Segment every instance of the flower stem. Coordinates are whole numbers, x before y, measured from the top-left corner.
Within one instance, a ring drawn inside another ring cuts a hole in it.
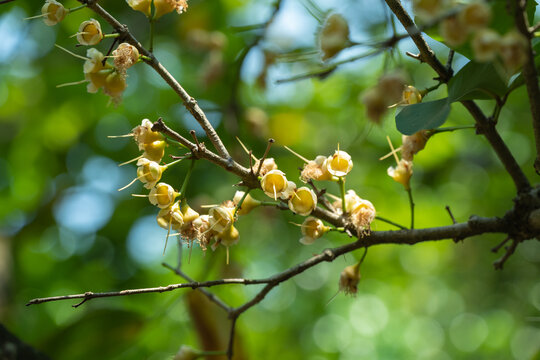
[[[84,4],[73,8],[67,9],[69,14],[70,13],[77,11],[86,7],[87,7],[87,4]]]
[[[150,17],[152,18],[149,18],[150,28],[150,37],[149,52],[153,52],[154,34],[155,21],[154,17]]]
[[[396,223],[390,220],[383,217],[377,216],[376,215],[375,219],[381,221],[395,226],[403,230],[404,230],[408,229],[406,227]]]
[[[180,190],[180,194],[179,196],[181,200],[185,199],[185,194],[189,180],[193,170],[196,159],[192,157],[191,161],[190,166],[188,170],[184,179],[184,181]]]
[[[447,127],[430,130],[431,134],[435,134],[445,132],[450,132],[458,130],[467,129],[474,129],[477,127],[474,125],[467,125],[463,126]]]
[[[339,177],[338,180],[338,185],[339,183],[341,197],[342,203],[342,211],[344,215],[346,213],[345,194],[345,188],[344,181],[343,177]]]
[[[248,196],[249,192],[252,189],[248,189],[244,194],[236,206],[233,213],[236,219],[237,215],[237,211],[239,210],[243,203],[246,197]]]
[[[111,34],[106,34],[102,37],[105,38],[117,38],[121,35],[118,33],[109,33]]]
[[[410,229],[414,229],[414,206],[415,206],[412,193],[412,189],[410,187],[407,189],[406,190],[408,194],[410,207],[411,217],[411,224]]]

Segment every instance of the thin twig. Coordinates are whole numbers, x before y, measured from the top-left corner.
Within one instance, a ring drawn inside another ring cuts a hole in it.
[[[506,253],[499,259],[494,262],[493,265],[496,270],[502,270],[505,263],[508,259],[514,252],[517,246],[518,242],[516,239],[513,239],[511,245],[505,248],[506,249]]]
[[[227,358],[228,360],[232,360],[233,356],[234,340],[235,333],[236,323],[237,320],[239,315],[233,315],[231,318],[231,323],[230,328],[228,345],[227,350]]]

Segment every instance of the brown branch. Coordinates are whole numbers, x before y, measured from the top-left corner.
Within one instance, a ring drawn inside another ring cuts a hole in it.
[[[527,38],[527,50],[526,48],[527,57],[522,70],[522,75],[526,85],[532,118],[537,155],[534,163],[534,167],[537,173],[540,174],[540,88],[538,82],[538,75],[534,59],[536,58],[532,47],[531,40],[534,36],[529,30],[527,15],[524,2],[520,0],[508,0],[510,6],[514,11],[515,22],[517,29]]]
[[[145,62],[153,68],[179,96],[183,100],[183,104],[194,117],[203,129],[221,157],[225,159],[229,159],[230,155],[213,127],[208,120],[205,114],[198,104],[196,100],[188,94],[180,84],[156,58],[153,54],[143,47],[141,43],[132,35],[127,26],[122,24],[97,3],[97,0],[78,0],[99,15],[106,21],[119,33],[122,40],[127,42],[136,47],[140,53],[145,56]]]
[[[474,101],[470,100],[460,101],[467,109],[476,122],[479,130],[486,138],[495,151],[506,170],[512,178],[518,192],[524,192],[530,189],[530,185],[528,180],[510,151],[498,133],[493,122],[489,121]],[[385,0],[387,4],[392,11],[405,28],[416,45],[420,52],[420,57],[422,61],[430,65],[439,77],[440,81],[445,82],[449,81],[451,77],[451,69],[442,64],[436,57],[434,53],[425,40],[412,19],[402,6],[399,0]]]

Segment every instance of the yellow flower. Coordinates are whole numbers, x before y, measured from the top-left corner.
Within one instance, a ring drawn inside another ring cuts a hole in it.
[[[180,230],[184,222],[182,214],[180,210],[180,204],[178,201],[171,206],[160,210],[157,216],[157,222],[159,226],[167,230],[172,229],[176,230]]]
[[[178,14],[181,14],[187,10],[188,5],[186,0],[154,0],[154,5],[155,11],[154,18],[157,19],[166,14],[176,10]]]
[[[152,204],[157,206],[160,208],[166,208],[173,204],[174,200],[179,194],[168,184],[161,182],[151,189],[149,196],[149,200]]]
[[[350,155],[344,151],[337,150],[332,156],[328,157],[327,162],[327,169],[330,174],[338,177],[342,177],[348,174],[351,170],[353,166],[353,163]]]
[[[412,161],[415,154],[422,150],[425,146],[430,136],[430,132],[427,130],[421,130],[411,135],[403,135],[402,138],[401,154],[403,159],[408,161]]]
[[[156,132],[151,130],[153,125],[151,121],[147,119],[143,119],[141,124],[133,129],[131,133],[133,134],[134,139],[138,146],[139,150],[144,151],[146,145],[158,141],[163,140],[164,136],[160,132]]]
[[[375,207],[373,205],[370,201],[364,199],[360,199],[355,205],[350,212],[350,217],[351,221],[357,230],[362,230],[369,229],[371,222],[375,219],[376,213]]]
[[[293,192],[293,196],[289,199],[288,204],[290,210],[295,213],[300,215],[305,216],[309,215],[315,208],[317,204],[317,197],[314,192],[310,189],[306,187],[302,187]]]
[[[103,87],[103,91],[110,97],[113,103],[118,104],[121,100],[122,95],[127,86],[125,75],[117,71],[113,71],[113,72],[109,74],[106,78],[105,83]]]
[[[278,168],[277,164],[273,158],[266,158],[263,162],[261,166],[261,169],[259,173],[260,176],[264,176],[267,173],[273,170],[277,170]],[[254,163],[252,170],[254,173],[258,170],[260,162],[259,160]]]
[[[143,157],[148,159],[159,163],[163,157],[164,156],[165,148],[167,144],[164,140],[157,140],[147,144],[144,144],[144,150]]]
[[[519,69],[526,61],[527,40],[524,36],[516,31],[511,31],[502,37],[499,51],[502,59],[506,68],[512,73]]]
[[[448,45],[454,47],[458,46],[464,43],[468,36],[469,30],[466,24],[462,22],[461,18],[457,16],[454,16],[446,18],[440,22],[439,27],[440,34]]]
[[[486,62],[493,61],[496,57],[500,48],[501,43],[501,39],[498,33],[488,28],[476,31],[473,37],[471,45],[472,45],[474,55],[474,59],[479,62]]]
[[[55,25],[61,21],[65,18],[69,11],[60,3],[54,0],[46,0],[41,10],[45,24],[49,26]]]
[[[76,33],[77,41],[82,45],[89,45],[91,46],[100,43],[103,38],[103,35],[100,24],[97,20],[91,18],[90,20],[82,22],[80,26],[77,35]]]
[[[209,219],[211,227],[216,233],[221,233],[231,227],[234,221],[234,208],[221,205],[213,207],[209,211],[209,215],[210,215]]]
[[[396,167],[389,167],[387,170],[388,175],[393,178],[393,180],[403,185],[407,191],[410,189],[410,179],[413,172],[412,168],[413,162],[402,159],[398,163]]]
[[[301,232],[303,236],[299,241],[305,245],[309,245],[313,243],[317,239],[321,237],[325,233],[331,229],[324,225],[321,220],[310,216],[305,219],[301,226]]]
[[[143,183],[145,188],[150,189],[161,179],[162,173],[166,168],[166,166],[161,166],[157,163],[153,161],[149,160],[145,158],[142,158],[137,161],[137,175],[139,180]]]
[[[328,171],[327,166],[327,157],[320,155],[313,160],[309,161],[305,164],[300,176],[300,178],[303,182],[307,182],[311,179],[319,181],[326,180],[332,180],[332,174]]]
[[[286,193],[289,187],[289,183],[286,178],[284,173],[279,170],[271,170],[262,177],[261,182],[261,187],[265,194],[270,197],[276,199]]]
[[[403,91],[402,96],[402,103],[405,104],[409,105],[419,103],[422,101],[422,96],[419,90],[413,86],[408,85]]]

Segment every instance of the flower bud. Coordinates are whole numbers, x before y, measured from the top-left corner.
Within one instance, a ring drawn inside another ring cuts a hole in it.
[[[279,170],[271,170],[264,175],[261,180],[261,187],[265,194],[270,197],[275,199],[275,200],[288,190],[289,184],[283,172]]]
[[[210,217],[209,219],[211,227],[215,232],[220,233],[232,226],[234,219],[234,208],[228,207],[221,205],[222,206],[217,206],[210,209],[209,212]]]
[[[460,19],[462,23],[466,25],[469,30],[474,30],[486,27],[489,23],[491,19],[491,10],[490,6],[483,1],[473,1],[465,6],[465,7],[459,14]]]
[[[447,44],[451,47],[456,47],[462,44],[466,41],[468,35],[468,31],[467,25],[462,22],[460,17],[456,16],[452,16],[445,19],[440,23],[439,28],[440,33],[443,38]]]
[[[240,215],[244,215],[249,213],[253,209],[261,205],[261,202],[255,199],[249,194],[244,198],[244,200],[239,208],[238,207],[237,214]],[[244,195],[245,193],[242,191],[237,191],[234,196],[233,201],[234,205],[237,206]]]
[[[176,202],[171,206],[167,208],[161,209],[158,214],[156,219],[159,226],[167,230],[172,229],[176,230],[180,230],[184,222],[182,214],[180,210],[180,203]]]
[[[324,226],[323,222],[319,219],[310,216],[305,219],[301,226],[301,232],[303,236],[299,241],[305,245],[309,245],[313,243],[317,239],[321,237],[325,233],[331,229],[326,226]]]
[[[206,252],[207,247],[215,233],[211,227],[210,220],[210,215],[201,215],[192,221],[192,224],[196,232],[195,236],[201,247]]]
[[[144,150],[143,157],[148,159],[159,163],[163,157],[164,156],[165,148],[167,145],[165,141],[163,140],[157,140],[148,144],[144,144]]]
[[[327,157],[320,155],[315,158],[315,160],[309,161],[305,164],[300,176],[300,178],[303,182],[307,182],[311,179],[319,181],[324,180],[332,180],[332,174],[328,171],[327,166]]]
[[[167,208],[172,205],[175,199],[179,194],[175,192],[173,188],[168,184],[161,182],[151,189],[149,196],[149,200],[151,204],[155,205],[162,209]]]
[[[100,43],[103,38],[103,35],[100,24],[97,20],[91,18],[90,20],[82,22],[79,27],[78,33],[76,34],[77,40],[81,45],[92,46]]]
[[[151,17],[151,6],[152,0],[127,0],[128,5],[133,9],[137,11],[139,11],[146,15],[147,17]]]
[[[430,132],[427,130],[421,130],[411,135],[402,135],[402,144],[401,149],[402,159],[409,161],[412,161],[415,154],[422,150],[425,146],[430,136]]]
[[[45,24],[49,26],[53,26],[62,21],[69,11],[60,3],[54,0],[46,0],[41,10]]]
[[[359,263],[354,265],[348,266],[341,272],[339,282],[339,290],[344,292],[348,295],[356,295],[357,291],[357,286],[361,277],[359,270]]]
[[[413,173],[412,166],[412,162],[403,159],[399,161],[396,167],[389,167],[387,170],[387,174],[395,181],[403,185],[407,191],[410,189],[410,179]]]
[[[126,43],[121,43],[112,53],[114,60],[114,64],[117,70],[121,73],[125,73],[128,68],[134,65],[138,61],[139,57],[139,53],[138,49],[134,46],[130,44]]]
[[[500,55],[503,61],[506,68],[512,73],[519,69],[525,62],[527,57],[526,53],[527,49],[528,43],[527,39],[521,34],[516,31],[512,31],[503,36],[501,40],[500,49]]]
[[[145,184],[144,187],[150,189],[155,186],[156,183],[161,179],[162,173],[166,167],[161,166],[157,163],[144,158],[142,158],[137,161],[137,175],[140,181]]]
[[[344,151],[336,150],[334,154],[327,159],[327,169],[330,174],[338,177],[342,177],[347,175],[351,170],[353,166],[353,163],[350,155]]]
[[[301,187],[296,190],[291,197],[288,202],[289,209],[293,212],[300,215],[305,216],[309,215],[315,208],[317,204],[317,197],[315,193],[310,189],[306,187]]]
[[[323,54],[322,59],[323,61],[331,58],[349,45],[349,27],[347,22],[344,17],[335,13],[327,17],[320,31],[319,36],[320,47]]]
[[[194,210],[186,203],[185,203],[181,206],[181,210],[184,222],[184,227],[187,223],[191,223],[198,218],[199,218],[199,213]]]
[[[471,43],[474,55],[474,59],[478,62],[486,62],[493,61],[496,57],[500,48],[501,43],[501,39],[498,33],[490,29],[485,29],[477,30],[474,35]]]
[[[402,103],[409,105],[419,103],[422,101],[422,96],[419,90],[413,86],[408,85],[403,91],[402,96]]]

